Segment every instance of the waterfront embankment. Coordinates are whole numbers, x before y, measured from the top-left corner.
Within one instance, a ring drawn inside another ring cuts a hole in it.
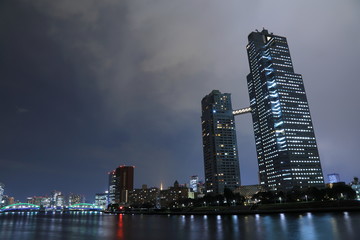
[[[134,209],[125,211],[120,213],[141,214],[157,214],[161,215],[165,214],[180,215],[241,215],[258,214],[293,213],[316,212],[332,212],[355,211],[360,211],[360,201],[346,200],[342,200],[338,201],[298,202],[285,203],[265,204],[257,204],[245,206],[213,206],[193,207],[169,209]]]

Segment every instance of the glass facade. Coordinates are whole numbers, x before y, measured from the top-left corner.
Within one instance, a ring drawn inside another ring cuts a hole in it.
[[[256,145],[259,170],[260,183],[270,189],[286,191],[296,186],[300,188],[315,187],[324,187],[324,180],[307,99],[301,74],[294,73],[293,66],[286,38],[272,34],[265,29],[260,32],[256,31],[249,34],[247,49],[250,71],[247,79]]]
[[[203,147],[205,176],[206,193],[223,194],[225,187],[233,190],[240,185],[240,176],[238,155],[234,117],[231,101],[231,95],[227,93],[222,94],[219,90],[214,90],[202,99],[202,131]]]

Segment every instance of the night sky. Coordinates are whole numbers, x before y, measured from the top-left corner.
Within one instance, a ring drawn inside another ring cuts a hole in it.
[[[39,0],[1,0],[0,6],[0,182],[5,183],[5,193],[23,201],[28,196],[49,194],[53,190],[83,194],[92,202],[95,193],[106,191],[108,181],[107,172],[121,165],[135,165],[135,188],[145,184],[149,186],[171,186],[175,180],[187,184],[191,175],[204,176],[201,131],[201,99],[214,89],[231,93],[234,109],[250,106],[245,76],[249,73],[246,50],[247,36],[250,32],[264,27],[275,34],[287,37],[294,66],[295,72],[303,75],[325,178],[328,173],[338,172],[342,181],[350,182],[354,176],[360,176],[359,152],[360,94],[360,0],[251,1],[229,0],[66,0],[59,1]],[[236,117],[242,185],[257,184],[257,162],[250,114]]]

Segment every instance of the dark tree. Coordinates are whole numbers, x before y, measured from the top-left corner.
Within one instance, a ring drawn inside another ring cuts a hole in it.
[[[258,199],[256,200],[260,200],[260,202],[265,204],[268,203],[274,203],[275,199],[275,196],[273,192],[269,191],[265,192],[259,192],[252,196],[253,200]]]
[[[356,198],[356,193],[350,186],[346,185],[337,185],[332,188],[333,192],[333,194],[334,198],[339,199],[347,199],[352,200]]]
[[[240,193],[236,193],[235,195],[234,193],[234,199],[237,205],[243,205],[245,201],[246,200],[244,196],[240,195]]]
[[[294,202],[298,201],[303,198],[303,192],[299,189],[301,188],[295,187],[291,190],[292,191],[287,192],[286,197],[287,201],[290,202]]]
[[[320,201],[324,199],[325,195],[326,194],[322,191],[315,187],[310,187],[310,189],[309,187],[305,193],[308,197],[309,200]]]
[[[230,190],[232,189],[226,188],[224,190],[224,196],[227,202],[227,205],[230,205],[232,200],[234,200],[234,196],[235,197],[233,192]]]

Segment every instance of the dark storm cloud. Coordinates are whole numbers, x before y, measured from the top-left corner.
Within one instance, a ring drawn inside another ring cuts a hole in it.
[[[1,107],[5,117],[1,120],[2,138],[2,157],[1,180],[10,189],[12,177],[18,174],[45,192],[55,188],[66,191],[82,192],[91,197],[92,192],[103,191],[106,186],[106,172],[121,164],[135,165],[136,184],[158,185],[162,182],[169,186],[174,181],[186,182],[189,176],[195,174],[203,176],[200,112],[200,99],[214,89],[232,93],[233,106],[237,108],[249,106],[245,75],[249,72],[245,48],[249,32],[266,27],[270,31],[287,37],[296,72],[303,74],[325,174],[338,171],[346,182],[359,172],[356,163],[356,156],[359,115],[357,108],[359,83],[357,77],[360,49],[357,43],[360,36],[359,2],[355,1],[263,1],[227,1],[191,0],[175,1],[163,0],[141,1],[94,0],[32,1],[4,1],[1,8],[1,49],[2,102]],[[250,116],[237,116],[239,152],[243,184],[257,184],[257,169],[253,135]],[[41,177],[18,167],[22,164],[37,172],[47,166],[58,171],[43,171]],[[20,190],[11,191],[20,195],[31,194],[32,189],[25,193]],[[19,109],[31,110],[19,115]],[[13,188],[21,186],[14,183]]]

